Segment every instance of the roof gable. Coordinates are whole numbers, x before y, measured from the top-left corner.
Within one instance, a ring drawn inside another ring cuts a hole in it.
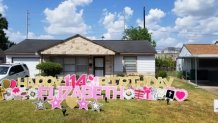
[[[115,52],[109,49],[95,43],[90,40],[79,35],[77,35],[72,37],[71,37],[67,39],[63,42],[59,44],[42,51],[41,50],[41,54],[54,55],[59,55],[57,54],[64,55],[114,55],[115,53]]]
[[[179,57],[187,57],[191,56],[191,54],[187,49],[185,46],[183,46],[180,52]]]

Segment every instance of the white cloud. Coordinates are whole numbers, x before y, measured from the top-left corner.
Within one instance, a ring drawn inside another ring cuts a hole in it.
[[[218,39],[217,33],[218,34],[218,0],[206,0],[208,1],[202,0],[176,0],[174,4],[174,8],[172,10],[175,14],[176,18],[175,20],[175,24],[170,26],[161,26],[159,22],[161,22],[161,20],[166,14],[162,10],[158,9],[151,9],[146,17],[146,26],[151,33],[152,31],[152,36],[154,40],[156,40],[158,49],[161,48],[172,46],[182,46],[182,44],[191,43],[212,43],[210,42]],[[143,22],[141,19],[137,19],[136,23],[140,26],[143,26]]]
[[[13,42],[18,43],[24,40],[25,38],[26,40],[26,34],[22,33],[18,31],[14,31],[13,29],[8,29],[10,30],[5,30],[6,35],[8,36],[9,40]],[[29,39],[54,39],[54,37],[50,35],[37,35],[32,32],[29,32],[29,36],[28,34]]]
[[[4,17],[5,15],[5,11],[9,8],[7,6],[3,4],[3,0],[0,0],[0,12]]]
[[[175,3],[175,7],[174,5],[173,11],[177,16],[177,18],[175,22],[175,31],[177,31],[179,36],[184,39],[183,43],[209,43],[213,40],[216,40],[217,38],[216,34],[218,33],[218,27],[217,29],[218,23],[218,0],[176,0]]]
[[[49,25],[45,27],[45,30],[50,34],[56,35],[65,34],[71,34],[80,33],[85,34],[86,32],[86,31],[91,27],[86,24],[85,23],[83,19],[83,9],[82,9],[78,11],[78,6],[82,6],[90,4],[93,1],[91,0],[65,0],[55,8],[53,9],[46,8],[44,11],[45,17],[46,15],[46,20],[48,24]]]
[[[154,8],[156,9],[151,9],[148,14],[148,15],[145,16],[146,22],[145,20],[146,27],[151,34],[152,32],[152,39],[154,39],[155,40],[157,45],[157,49],[162,49],[166,47],[173,46],[179,46],[181,45],[176,45],[179,43],[177,39],[172,36],[171,32],[172,32],[175,30],[171,27],[164,27],[159,25],[159,23],[162,21],[160,20],[166,16],[166,13],[160,9]],[[137,19],[136,22],[138,26],[143,27],[143,20],[139,19]]]
[[[101,21],[104,26],[104,27],[107,31],[107,32],[103,34],[105,40],[106,39],[120,39],[122,38],[122,34],[124,30],[124,26],[127,27],[127,25],[125,23],[129,18],[130,17],[132,16],[134,11],[129,7],[125,7],[123,10],[126,18],[125,18],[126,20],[124,21],[124,17],[122,12],[120,13],[113,12],[115,13],[109,12],[106,10],[102,11],[104,12],[104,16],[101,20]]]
[[[124,11],[127,16],[128,18],[128,16],[132,16],[134,11],[133,9],[127,6],[124,8]]]
[[[196,16],[210,16],[218,13],[216,12],[218,11],[216,11],[218,7],[218,0],[176,0],[174,4],[174,7],[173,12],[178,16],[187,16],[191,15]]]
[[[165,17],[166,14],[164,14],[166,13],[161,10],[156,8],[157,9],[152,9],[150,10],[148,15],[146,15],[145,19],[146,25],[148,25],[155,24],[159,22],[161,18]]]

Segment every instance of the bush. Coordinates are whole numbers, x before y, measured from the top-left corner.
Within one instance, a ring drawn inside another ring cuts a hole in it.
[[[123,73],[117,73],[117,77],[124,77],[127,76]]]
[[[182,79],[183,77],[183,73],[184,72],[181,71],[177,72],[177,78],[178,78]]]
[[[156,78],[160,77],[165,78],[167,77],[167,72],[165,71],[158,71],[156,74]]]
[[[42,75],[47,76],[56,76],[58,73],[59,75],[62,70],[62,65],[57,63],[51,62],[44,62],[39,64],[35,67],[38,69],[42,71]]]

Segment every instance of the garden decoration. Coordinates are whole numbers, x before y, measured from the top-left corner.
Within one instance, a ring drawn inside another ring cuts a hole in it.
[[[44,110],[45,108],[45,101],[43,101],[40,99],[35,102],[33,103],[36,105],[36,109],[40,110]]]
[[[88,110],[88,107],[89,101],[86,101],[84,98],[78,101],[79,107],[79,109],[83,109]]]
[[[61,109],[61,104],[62,100],[58,99],[60,98],[55,97],[50,101],[48,102],[50,103],[52,107],[50,108],[54,109],[57,108]]]
[[[188,96],[188,92],[186,90],[182,89],[178,89],[177,91],[176,89],[175,95],[175,99],[180,102],[185,100]]]
[[[119,77],[95,77],[92,75],[83,74],[77,78],[75,74],[71,75],[70,74],[63,77],[56,78],[49,76],[38,76],[34,79],[27,77],[22,79],[20,78],[16,79],[19,81],[11,80],[2,80],[2,85],[4,89],[3,96],[5,100],[19,99],[20,97],[23,99],[35,99],[42,100],[46,99],[51,106],[51,109],[61,109],[61,103],[65,100],[68,107],[74,109],[78,105],[80,109],[88,110],[89,104],[92,108],[92,110],[100,112],[100,108],[104,105],[97,102],[97,100],[104,99],[106,103],[108,99],[113,99],[130,100],[134,99],[142,101],[147,100],[167,100],[167,102],[175,100],[181,102],[187,99],[188,95],[187,91],[183,89],[179,89],[171,87],[172,81],[173,83],[173,78],[168,79],[159,77],[158,78],[147,76],[146,75],[142,81],[139,76]],[[37,102],[37,109],[41,109],[42,102]],[[89,99],[94,99],[95,101],[90,102]]]
[[[72,109],[76,107],[78,103],[77,104],[78,98],[69,96],[67,96],[66,101],[67,106],[68,106]]]
[[[103,105],[103,104],[96,102],[98,101],[94,101],[90,103],[92,107],[92,110],[95,111],[100,112],[100,110]]]

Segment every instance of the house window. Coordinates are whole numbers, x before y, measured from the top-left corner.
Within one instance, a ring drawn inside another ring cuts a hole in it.
[[[63,62],[64,60],[63,69],[64,75],[68,74],[72,74],[76,72],[75,67],[75,57],[68,57],[64,58]]]
[[[84,73],[88,73],[88,63],[89,65],[88,61],[88,57],[76,57],[76,72],[79,76],[80,75]]]
[[[129,73],[137,72],[137,57],[135,56],[124,56],[123,61],[124,59],[124,72]]]

